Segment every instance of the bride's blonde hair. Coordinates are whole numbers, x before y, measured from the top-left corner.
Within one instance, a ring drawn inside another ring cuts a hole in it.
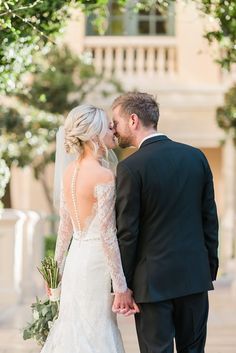
[[[73,153],[77,152],[82,156],[84,151],[84,146],[86,143],[90,143],[96,155],[100,146],[104,149],[107,154],[107,150],[103,142],[103,139],[107,131],[108,127],[108,121],[105,112],[101,109],[89,104],[85,104],[76,107],[71,110],[66,118],[64,126],[65,130],[65,140],[64,144],[67,153]]]

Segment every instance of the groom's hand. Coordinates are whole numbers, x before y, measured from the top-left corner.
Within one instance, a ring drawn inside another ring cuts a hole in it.
[[[133,302],[133,309],[130,309],[126,314],[125,312],[124,316],[128,316],[133,315],[137,313],[140,313],[140,310],[138,306],[135,302],[134,300]]]
[[[134,307],[134,303],[135,304],[132,296],[133,292],[129,289],[127,289],[127,291],[123,293],[117,293],[115,294],[115,298],[113,304],[112,311],[118,313],[123,314],[125,315],[129,313],[129,315],[132,313],[136,312],[136,308]]]

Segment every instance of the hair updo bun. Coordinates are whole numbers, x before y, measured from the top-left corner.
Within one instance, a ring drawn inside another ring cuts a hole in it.
[[[76,107],[71,110],[68,115],[65,121],[64,128],[65,126],[65,148],[67,153],[83,152],[83,147],[86,142],[92,142],[95,152],[97,152],[99,145],[99,141],[101,141],[105,135],[107,131],[108,127],[108,121],[105,113],[103,110],[92,105],[85,104]]]

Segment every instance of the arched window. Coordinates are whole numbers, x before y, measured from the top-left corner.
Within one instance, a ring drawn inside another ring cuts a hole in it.
[[[148,11],[144,10],[140,10],[138,14],[129,9],[121,10],[117,4],[117,1],[111,1],[109,6],[110,14],[108,20],[108,24],[107,29],[104,35],[115,36],[146,36],[161,35],[174,36],[174,5],[172,1],[170,3],[167,9],[165,14],[161,13],[159,10],[154,7]],[[94,17],[90,16],[87,18],[86,35],[98,35],[98,34],[91,24]]]

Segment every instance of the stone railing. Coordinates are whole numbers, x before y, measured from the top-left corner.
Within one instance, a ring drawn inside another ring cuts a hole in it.
[[[176,44],[176,39],[173,37],[158,37],[160,36],[150,37],[115,37],[103,36],[99,37],[91,36],[84,37],[84,51],[91,54],[95,68],[98,73],[102,73],[107,77],[114,76],[118,78],[122,78],[132,76],[145,78],[146,77],[154,78],[155,77],[168,76],[172,77],[176,75],[178,68]]]
[[[42,228],[42,219],[36,212],[30,211],[22,211],[11,209],[5,209],[0,211],[0,263],[1,267],[0,276],[0,304],[2,305],[17,304],[22,302],[38,293],[42,285],[42,281],[37,269],[43,256],[44,248],[44,240]]]

